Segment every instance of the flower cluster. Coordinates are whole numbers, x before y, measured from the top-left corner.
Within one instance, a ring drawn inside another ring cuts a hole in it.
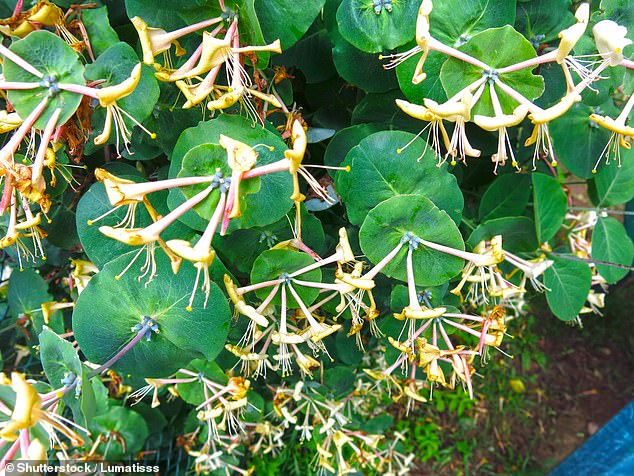
[[[405,52],[381,57],[391,61],[384,67],[390,69],[421,53],[412,80],[415,85],[425,80],[424,63],[430,51],[436,51],[468,64],[482,71],[482,76],[441,104],[426,98],[422,106],[398,99],[396,104],[408,115],[429,123],[421,132],[428,131],[428,141],[441,165],[448,159],[453,166],[459,161],[466,163],[466,157],[480,157],[481,151],[473,147],[466,135],[465,124],[471,121],[484,130],[498,133],[498,151],[491,156],[495,172],[510,159],[511,165],[520,171],[519,164],[515,157],[507,129],[520,124],[527,116],[533,127],[533,132],[525,142],[525,146],[535,145],[532,164],[534,170],[538,159],[548,159],[553,167],[557,163],[548,127],[549,123],[565,114],[581,98],[580,94],[601,78],[601,73],[608,68],[619,66],[633,68],[632,61],[623,57],[623,48],[632,42],[625,37],[627,29],[610,20],[604,20],[596,24],[592,29],[600,60],[587,63],[586,57],[580,58],[571,55],[573,49],[585,32],[589,22],[590,10],[588,2],[581,4],[575,14],[577,22],[559,33],[560,42],[557,48],[543,55],[500,68],[493,68],[479,59],[441,42],[432,36],[429,19],[433,8],[432,0],[423,0],[419,9],[416,27],[416,47]],[[566,83],[566,94],[553,106],[543,109],[527,98],[505,81],[505,74],[526,69],[530,70],[550,62],[555,62],[562,68]],[[590,116],[591,120],[612,131],[612,137],[597,162],[594,171],[605,156],[607,164],[613,158],[620,164],[620,146],[629,148],[629,140],[632,136],[632,129],[625,124],[634,103],[631,97],[616,119],[596,114]],[[490,103],[495,115],[491,116],[472,114],[473,108],[482,100],[485,89],[489,91]],[[501,96],[518,104],[513,111],[503,111]],[[454,124],[451,137],[445,126],[445,122]],[[578,82],[574,82],[573,71],[580,78]]]

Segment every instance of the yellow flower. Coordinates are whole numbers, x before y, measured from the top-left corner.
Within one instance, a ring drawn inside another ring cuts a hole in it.
[[[142,64],[140,63],[135,65],[130,74],[130,76],[119,84],[109,86],[96,90],[96,94],[102,107],[108,107],[114,105],[118,99],[121,99],[131,94],[137,86],[140,80],[142,73]]]
[[[138,34],[142,49],[144,64],[153,65],[155,56],[162,52],[167,51],[175,41],[164,29],[149,27],[147,23],[139,17],[133,17],[131,21]]]
[[[9,113],[5,110],[0,110],[0,134],[4,134],[13,131],[21,125],[23,121],[21,117],[15,112]]]
[[[16,394],[16,403],[10,420],[0,431],[0,437],[8,441],[15,441],[18,437],[18,431],[27,429],[32,427],[38,423],[40,416],[40,410],[42,402],[41,397],[31,385],[25,381],[23,374],[13,372],[11,378],[11,387]]]
[[[558,36],[561,40],[558,46],[556,60],[560,65],[570,53],[576,44],[583,35],[587,27],[589,19],[589,3],[583,3],[578,8],[575,14],[577,21],[577,23],[561,31]]]
[[[237,292],[237,288],[229,275],[225,274],[224,277],[224,283],[228,294],[237,312],[249,318],[262,327],[268,327],[269,323],[268,319],[264,316],[256,311],[251,305],[247,305],[243,297]]]
[[[42,303],[41,306],[42,312],[45,324],[48,324],[53,314],[62,309],[74,307],[74,302],[58,302],[55,301],[51,302]]]

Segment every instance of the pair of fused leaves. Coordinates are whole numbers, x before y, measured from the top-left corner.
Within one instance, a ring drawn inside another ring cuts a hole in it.
[[[460,221],[463,205],[463,198],[454,176],[448,172],[447,167],[437,167],[432,151],[423,140],[417,139],[411,134],[398,131],[376,132],[362,141],[348,152],[343,164],[351,166],[351,172],[338,172],[336,178],[337,189],[346,205],[349,219],[353,224],[360,225],[360,246],[370,261],[377,263],[398,245],[404,235],[410,232],[423,239],[463,250],[464,244],[456,223]],[[420,246],[414,253],[414,266],[416,270],[416,284],[423,286],[442,284],[460,272],[463,263],[461,259]],[[384,268],[383,274],[406,282],[406,245],[396,258]],[[408,147],[401,151],[404,145],[413,140]]]
[[[152,331],[150,340],[142,339],[112,366],[125,378],[136,385],[142,383],[144,378],[168,376],[195,358],[214,359],[224,345],[228,331],[230,311],[225,297],[216,284],[212,283],[206,308],[204,293],[198,292],[193,302],[191,312],[185,309],[195,281],[196,270],[185,262],[177,275],[173,275],[167,256],[156,254],[157,276],[150,282],[138,279],[136,274],[128,271],[119,281],[115,278],[129,260],[130,256],[124,256],[109,263],[96,275],[78,298],[73,315],[73,331],[82,351],[91,362],[103,364],[121,350],[137,333],[133,329],[146,316],[157,322],[159,333]]]

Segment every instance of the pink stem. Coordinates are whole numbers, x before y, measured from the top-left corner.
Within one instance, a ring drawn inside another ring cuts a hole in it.
[[[456,58],[480,68],[488,71],[492,69],[490,66],[475,58],[456,49],[446,45],[432,37],[431,36],[428,42],[430,49],[435,50]]]
[[[257,167],[253,169],[243,173],[242,178],[245,179],[251,178],[271,173],[290,169],[289,168],[290,162],[288,159],[282,159],[273,163]]]
[[[7,48],[0,44],[0,55],[4,56],[11,61],[26,71],[35,76],[42,79],[44,75],[29,63],[16,54],[11,51]]]
[[[40,84],[36,82],[18,82],[0,81],[0,89],[9,90],[23,90],[34,89],[40,87]]]
[[[20,441],[18,440],[17,439],[9,449],[0,462],[0,471],[3,471],[7,463],[13,459],[17,452],[19,447],[20,447]]]
[[[553,51],[544,55],[535,57],[503,68],[496,69],[496,72],[499,74],[509,73],[529,67],[535,67],[541,64],[549,62],[556,60],[557,56],[557,50],[553,50]]]

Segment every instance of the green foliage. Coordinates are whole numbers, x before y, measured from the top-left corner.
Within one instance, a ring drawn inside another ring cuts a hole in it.
[[[522,325],[537,292],[543,292],[550,311],[561,321],[582,323],[580,315],[602,312],[606,284],[618,284],[632,269],[634,245],[617,209],[634,198],[634,167],[628,118],[634,105],[627,35],[605,19],[634,28],[628,2],[603,0],[590,11],[566,1],[404,0],[130,0],[78,6],[65,2],[0,3],[7,48],[2,47],[0,243],[3,264],[0,285],[1,363],[8,378],[0,378],[0,455],[26,459],[25,442],[39,440],[52,457],[59,449],[58,432],[75,459],[128,460],[155,452],[166,472],[287,474],[408,472],[417,460],[442,465],[458,459],[469,469],[479,445],[471,416],[483,394],[496,399],[504,391],[508,407],[519,413],[532,382],[523,372],[545,361],[530,330],[515,344],[522,368],[502,363],[484,368],[491,347],[506,347],[509,323]],[[402,416],[420,404],[431,410],[427,421]],[[441,415],[453,415],[448,448]],[[131,408],[150,394],[153,403]]]

